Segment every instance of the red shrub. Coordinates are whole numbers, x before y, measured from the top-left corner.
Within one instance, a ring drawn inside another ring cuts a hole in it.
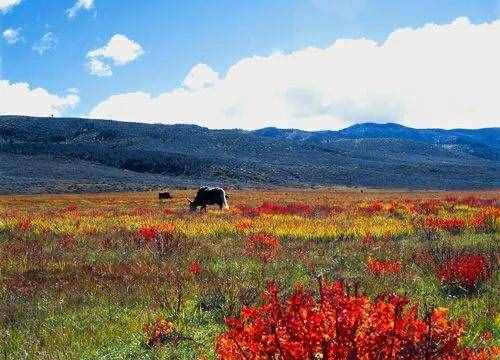
[[[379,260],[370,258],[367,262],[368,269],[373,273],[378,275],[391,274],[398,274],[401,270],[401,265],[400,261],[394,260]]]
[[[458,218],[445,218],[429,217],[425,219],[424,226],[429,229],[434,231],[441,230],[452,232],[458,232],[464,229],[465,225],[465,220]]]
[[[247,219],[240,219],[236,225],[235,226],[238,231],[243,231],[248,229],[251,228],[252,224],[251,220]]]
[[[172,210],[167,208],[163,210],[163,215],[168,216],[170,216],[176,213]]]
[[[257,257],[263,261],[268,262],[273,260],[277,255],[279,244],[279,239],[275,236],[264,234],[258,234],[249,236],[246,240],[245,247],[245,251],[248,255]]]
[[[162,317],[158,317],[152,324],[146,324],[144,327],[144,333],[147,340],[147,345],[151,347],[152,346],[157,346],[162,344],[168,341],[169,337],[174,333],[174,327],[172,323],[166,320]]]
[[[415,209],[418,213],[427,215],[432,214],[437,214],[442,205],[441,201],[437,199],[428,199],[417,204]]]
[[[383,203],[380,201],[376,201],[370,204],[371,205],[365,206],[360,208],[361,212],[365,214],[366,215],[372,215],[377,213],[383,210]]]
[[[144,240],[149,241],[153,240],[158,236],[159,232],[156,228],[148,226],[144,226],[140,228],[139,227],[138,233],[140,237]]]
[[[474,196],[469,196],[464,198],[460,201],[460,202],[465,205],[476,207],[490,206],[494,206],[497,200],[493,199],[484,199],[478,198]]]
[[[444,285],[453,286],[458,286],[468,291],[473,290],[490,276],[488,261],[484,256],[478,255],[462,255],[453,258],[441,264],[438,271],[439,278]]]
[[[477,212],[472,218],[468,224],[476,231],[495,231],[495,224],[496,218],[500,216],[500,210],[496,208],[484,208]]]
[[[19,229],[25,232],[27,232],[31,230],[32,226],[31,220],[29,219],[23,219],[18,225]]]
[[[201,264],[197,261],[192,261],[189,266],[188,269],[189,273],[190,273],[195,276],[200,274],[203,272],[203,268]]]
[[[244,307],[239,318],[226,318],[228,330],[218,338],[216,350],[220,360],[254,360],[267,359],[280,360],[349,359],[400,359],[415,360],[419,359],[452,360],[493,359],[496,349],[479,352],[459,348],[459,344],[463,331],[462,322],[450,322],[447,317],[447,310],[442,308],[435,309],[425,320],[418,319],[416,306],[406,310],[407,300],[399,296],[383,297],[371,301],[365,296],[347,294],[340,282],[329,284],[325,282],[321,285],[319,302],[311,294],[298,289],[286,302],[279,299],[276,285],[270,284],[264,295],[265,303],[260,307]]]
[[[299,203],[293,203],[284,205],[272,202],[264,202],[259,206],[254,208],[246,206],[240,206],[240,210],[244,216],[250,217],[255,216],[266,214],[270,215],[274,214],[291,215],[296,215],[309,216],[313,212],[313,208],[307,204]]]

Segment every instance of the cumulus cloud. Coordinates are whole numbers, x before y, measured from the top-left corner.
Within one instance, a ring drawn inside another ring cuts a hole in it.
[[[66,11],[66,13],[69,19],[73,19],[78,13],[81,10],[89,10],[93,8],[94,6],[94,0],[77,0],[75,4],[71,8]]]
[[[7,28],[9,29],[4,30],[2,34],[2,35],[4,39],[8,44],[13,45],[17,43],[22,40],[21,31],[20,27],[16,29],[12,28]]]
[[[0,97],[2,100],[0,103],[0,115],[16,115],[39,116],[60,116],[66,110],[75,107],[79,102],[79,98],[76,94],[59,95],[53,94],[42,88],[32,88],[28,83],[11,83],[7,80],[0,80]]]
[[[195,65],[180,87],[155,96],[142,92],[119,94],[110,97],[93,108],[89,115],[94,118],[106,118],[135,121],[171,123],[193,123],[214,128],[241,128],[252,129],[266,126],[289,127],[308,129],[334,129],[365,121],[392,121],[415,127],[473,128],[498,125],[500,117],[500,103],[498,99],[500,52],[498,41],[500,37],[500,20],[474,25],[466,18],[459,18],[448,25],[428,24],[419,28],[404,28],[394,31],[381,43],[367,39],[339,39],[326,48],[306,48],[290,53],[276,53],[269,56],[256,56],[243,59],[230,67],[224,76],[220,76],[206,65]]]
[[[124,35],[120,34],[116,34],[109,40],[108,44],[100,48],[87,52],[87,58],[88,62],[87,65],[91,74],[99,76],[112,76],[112,69],[109,63],[110,61],[115,66],[123,66],[135,60],[144,54],[144,50],[140,44],[134,41],[129,39]]]
[[[47,32],[49,33],[44,34],[40,40],[33,45],[33,50],[37,52],[41,55],[42,55],[46,52],[52,49],[57,45],[58,39],[52,32]]]
[[[219,80],[219,74],[211,68],[205,64],[200,63],[193,67],[188,74],[184,80],[183,85],[187,88],[193,90],[197,90],[201,89],[205,87],[212,86]]]
[[[11,9],[12,8],[20,4],[21,2],[21,0],[0,0],[0,12],[5,13]]]

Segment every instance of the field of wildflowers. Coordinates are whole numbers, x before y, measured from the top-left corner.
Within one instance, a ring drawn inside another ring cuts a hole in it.
[[[192,197],[194,191],[176,191],[171,201],[160,204],[155,193],[103,194],[0,197],[0,359],[415,359],[495,359],[500,343],[500,279],[499,272],[500,208],[498,192],[396,192],[282,189],[278,190],[229,190],[231,210],[189,213],[185,197]]]

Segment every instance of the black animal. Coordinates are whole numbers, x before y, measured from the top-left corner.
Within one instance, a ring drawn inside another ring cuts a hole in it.
[[[206,210],[207,205],[218,205],[220,209],[229,209],[229,206],[227,202],[227,198],[229,197],[222,188],[217,188],[201,187],[198,191],[194,200],[192,201],[188,199],[191,211],[195,211],[200,206],[202,210]]]
[[[169,192],[160,192],[158,195],[158,197],[160,201],[165,200],[173,198],[172,197]]]

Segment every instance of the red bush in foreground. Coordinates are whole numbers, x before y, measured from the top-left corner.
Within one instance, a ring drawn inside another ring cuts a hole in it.
[[[271,283],[264,295],[265,303],[259,307],[247,307],[242,310],[240,318],[227,318],[226,323],[229,329],[217,339],[216,351],[220,360],[259,360],[270,359],[274,360],[353,359],[401,359],[466,360],[493,359],[498,352],[496,348],[477,352],[459,347],[460,339],[463,333],[463,323],[449,321],[447,317],[447,309],[437,308],[423,320],[418,318],[416,306],[406,310],[407,300],[399,296],[383,297],[371,301],[365,296],[349,295],[340,282],[329,283],[323,282],[320,289],[320,301],[315,300],[310,293],[298,289],[286,302],[279,299],[277,286]]]
[[[462,255],[453,258],[443,263],[438,270],[438,275],[442,283],[449,286],[457,286],[467,291],[475,290],[477,286],[488,278],[490,273],[487,259],[483,256],[479,255]]]

